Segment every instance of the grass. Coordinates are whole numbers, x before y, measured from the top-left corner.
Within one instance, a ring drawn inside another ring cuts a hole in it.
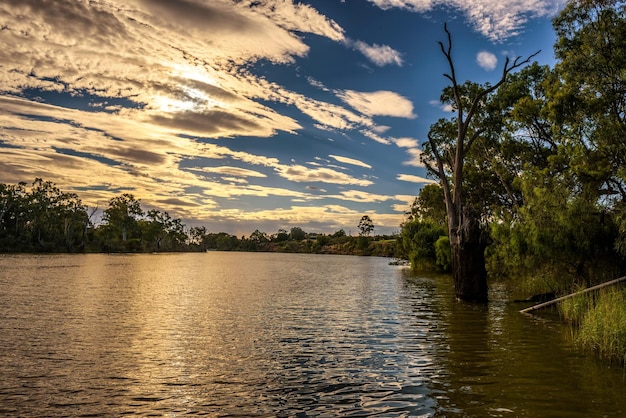
[[[575,327],[575,341],[586,350],[596,352],[600,357],[610,361],[616,361],[626,365],[626,292],[622,287],[603,289],[593,294],[583,294],[561,302],[560,309],[563,317]]]

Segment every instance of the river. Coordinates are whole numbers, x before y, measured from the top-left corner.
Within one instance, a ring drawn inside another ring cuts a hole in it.
[[[611,367],[579,352],[570,342],[567,327],[552,319],[525,316],[494,287],[488,307],[455,302],[450,279],[410,277],[406,268],[389,265],[385,258],[295,254],[210,252],[185,254],[99,255],[0,255],[0,416],[213,416],[274,417],[394,416],[611,417],[626,416],[626,379],[622,367]]]

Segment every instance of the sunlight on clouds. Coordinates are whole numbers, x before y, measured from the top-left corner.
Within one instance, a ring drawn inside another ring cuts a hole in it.
[[[390,116],[411,119],[418,117],[414,114],[413,103],[409,100],[397,93],[389,91],[360,92],[349,90],[346,90],[336,93],[339,98],[356,110],[368,116]]]
[[[359,51],[376,65],[381,67],[390,64],[394,64],[401,67],[403,64],[402,54],[401,53],[386,45],[369,45],[362,41],[350,41],[346,44],[352,47]]]
[[[374,128],[374,130],[361,130],[360,133],[369,138],[379,143],[387,145],[391,142],[387,139],[381,136],[376,133]]]
[[[452,7],[462,11],[476,30],[490,40],[498,42],[517,35],[528,21],[530,19],[555,15],[565,4],[567,0],[518,0],[512,1],[490,0],[368,0],[382,9],[400,8],[420,13],[431,11],[437,7]]]
[[[158,96],[153,99],[154,104],[158,110],[168,113],[186,111],[191,111],[196,108],[196,104],[190,101],[185,102],[180,100],[173,99],[168,97]]]
[[[204,167],[199,170],[203,171],[203,172],[236,177],[254,177],[263,178],[267,177],[265,174],[255,171],[241,168],[237,167],[221,166],[219,167]]]
[[[406,165],[416,167],[424,167],[424,163],[421,160],[423,153],[419,148],[409,148],[405,151],[409,154],[410,158],[409,160],[402,163],[404,165]]]
[[[403,138],[397,138],[392,141],[399,147],[402,148],[417,148],[419,144],[419,143],[416,139],[412,138],[405,137]]]
[[[274,168],[276,169],[277,174],[291,181],[298,182],[318,182],[338,184],[349,185],[369,186],[373,184],[373,182],[369,180],[355,178],[343,173],[327,168],[309,168],[299,165],[281,165]]]
[[[436,181],[434,180],[425,178],[420,176],[405,174],[398,174],[397,176],[397,180],[415,183],[436,183]]]
[[[351,200],[357,202],[363,202],[374,203],[383,202],[394,198],[392,196],[388,196],[370,193],[362,191],[352,190],[347,191],[343,191],[336,197],[345,200]]]
[[[369,169],[373,168],[372,167],[372,166],[361,161],[354,159],[351,158],[334,155],[330,155],[328,156],[332,158],[339,162],[353,165],[363,167]]]
[[[364,213],[339,205],[325,205],[323,206],[292,206],[286,209],[280,208],[273,210],[245,211],[234,209],[225,210],[220,213],[222,222],[251,222],[258,225],[259,222],[267,221],[273,223],[277,227],[297,226],[306,228],[310,224],[311,220],[315,220],[315,224],[326,224],[326,231],[319,231],[329,233],[343,228],[347,234],[357,230],[357,224]],[[403,210],[402,213],[390,214],[372,214],[372,219],[376,228],[397,228],[403,220]]]
[[[403,54],[386,45],[347,40],[344,28],[309,5],[289,0],[179,0],[130,0],[84,1],[6,0],[0,3],[0,87],[1,182],[15,182],[39,177],[56,182],[61,189],[77,192],[86,204],[103,208],[111,198],[123,192],[132,193],[150,208],[165,205],[172,215],[197,219],[283,220],[306,223],[313,219],[342,227],[356,225],[362,213],[336,204],[315,208],[302,205],[285,209],[243,212],[225,208],[241,196],[308,203],[326,197],[344,202],[381,203],[393,198],[363,191],[336,191],[344,187],[366,187],[374,185],[376,177],[355,177],[351,171],[374,168],[366,162],[337,155],[328,156],[346,167],[333,166],[330,160],[315,160],[315,166],[300,165],[269,155],[238,150],[225,138],[269,138],[284,133],[295,135],[312,125],[329,132],[323,143],[362,134],[384,145],[393,142],[385,136],[390,127],[375,124],[374,116],[416,118],[412,101],[392,91],[362,92],[330,89],[311,78],[309,83],[328,96],[328,101],[311,98],[253,73],[256,64],[290,65],[308,55],[307,34],[317,35],[346,48],[355,48],[376,65],[403,65]],[[399,225],[398,215],[376,215],[378,222]],[[282,187],[251,184],[265,179],[289,185]],[[413,153],[413,144],[401,139],[394,142]]]
[[[343,29],[334,21],[322,15],[311,6],[301,3],[295,3],[290,0],[246,0],[241,2],[243,6],[246,6],[270,18],[280,26],[291,31],[307,32],[326,37],[335,41],[340,41],[344,39]]]

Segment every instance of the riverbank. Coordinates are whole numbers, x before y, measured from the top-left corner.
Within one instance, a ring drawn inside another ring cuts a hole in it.
[[[396,257],[396,239],[381,239],[365,237],[351,237],[347,236],[340,240],[327,240],[318,238],[314,240],[309,239],[297,241],[292,240],[281,242],[268,242],[257,244],[252,251],[267,252],[290,253],[323,254],[368,256]]]

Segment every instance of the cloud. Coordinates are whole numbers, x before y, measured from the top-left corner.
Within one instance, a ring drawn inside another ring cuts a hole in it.
[[[440,100],[433,100],[429,101],[429,104],[440,109],[445,112],[453,112],[454,110],[451,104],[442,104]]]
[[[310,33],[326,37],[335,41],[342,41],[344,38],[344,31],[336,22],[322,15],[311,6],[301,3],[294,3],[290,0],[266,0],[260,1],[254,0],[247,0],[242,2],[244,6],[246,6],[260,13],[265,15],[278,25],[289,31],[293,31]]]
[[[264,174],[253,170],[245,169],[237,167],[225,166],[218,167],[202,167],[200,171],[208,173],[213,173],[225,176],[242,177],[251,177],[264,178],[268,177]]]
[[[253,73],[256,65],[292,64],[309,54],[308,33],[359,51],[377,65],[403,65],[403,55],[389,46],[348,40],[341,26],[305,3],[288,0],[117,0],[95,1],[57,0],[7,0],[0,3],[0,63],[0,145],[3,156],[0,162],[0,181],[14,183],[39,177],[56,182],[63,190],[76,191],[87,205],[103,207],[111,197],[125,191],[133,194],[149,205],[167,204],[172,215],[196,220],[229,218],[233,200],[243,196],[260,199],[309,202],[321,198],[320,191],[342,201],[378,203],[389,198],[365,191],[344,191],[348,187],[367,187],[374,184],[375,177],[354,177],[346,167],[331,166],[330,161],[316,161],[317,167],[286,162],[262,151],[247,152],[245,147],[225,139],[239,137],[267,138],[298,134],[311,124],[336,136],[362,133],[385,145],[391,141],[384,137],[389,127],[377,125],[372,119],[377,116],[416,118],[411,101],[397,93],[386,91],[366,93],[332,90],[314,79],[308,80],[328,101],[313,99]],[[358,212],[337,205],[321,207],[326,221],[337,223],[338,213],[345,214],[345,220],[356,226]],[[281,211],[252,211],[246,219],[254,221],[256,216],[304,218],[296,214],[302,207]],[[333,154],[334,161],[371,170],[369,163]],[[278,181],[285,188],[247,183]]]
[[[373,63],[380,67],[391,64],[394,64],[401,67],[403,64],[402,54],[389,46],[385,45],[370,45],[362,41],[348,41],[347,45],[359,51]]]
[[[391,142],[387,139],[377,134],[375,129],[371,130],[367,130],[365,129],[360,131],[363,135],[379,143],[387,145]]]
[[[418,140],[417,140],[413,138],[403,137],[405,138],[397,138],[392,141],[399,147],[404,148],[417,148],[419,144]]]
[[[487,51],[481,51],[477,54],[476,61],[479,66],[488,71],[491,71],[495,69],[498,61],[496,56],[492,53]]]
[[[372,181],[363,179],[357,179],[346,174],[327,168],[309,168],[299,165],[281,165],[275,168],[277,174],[291,181],[298,182],[319,182],[346,185],[368,186],[374,183]]]
[[[398,174],[397,179],[397,180],[415,183],[436,183],[436,181],[419,176],[406,174]]]
[[[424,167],[424,164],[421,160],[423,152],[418,148],[408,148],[406,152],[410,155],[410,159],[401,164],[416,167]]]
[[[555,15],[565,4],[566,0],[516,0],[512,1],[490,0],[368,0],[383,9],[399,8],[419,13],[427,12],[439,7],[453,7],[463,12],[467,20],[471,23],[475,30],[494,42],[500,42],[519,34],[526,23],[531,19]]]
[[[390,116],[411,119],[418,117],[414,113],[413,103],[411,101],[397,93],[389,91],[360,92],[349,90],[337,91],[337,96],[343,101],[359,112],[370,117],[375,116]]]
[[[406,148],[406,152],[410,158],[401,164],[416,167],[424,167],[423,161],[421,161],[423,153],[419,146],[419,141],[416,139],[408,137],[404,137],[402,138],[391,138],[391,141],[396,144],[397,147],[402,148]]]
[[[339,196],[342,200],[349,200],[359,202],[375,203],[382,202],[389,200],[394,198],[392,196],[388,196],[370,193],[362,191],[354,190],[350,190],[348,191],[342,191]]]
[[[369,169],[373,168],[372,167],[372,166],[361,161],[354,159],[351,158],[334,155],[329,155],[329,157],[330,157],[341,163],[349,164],[362,167]]]

